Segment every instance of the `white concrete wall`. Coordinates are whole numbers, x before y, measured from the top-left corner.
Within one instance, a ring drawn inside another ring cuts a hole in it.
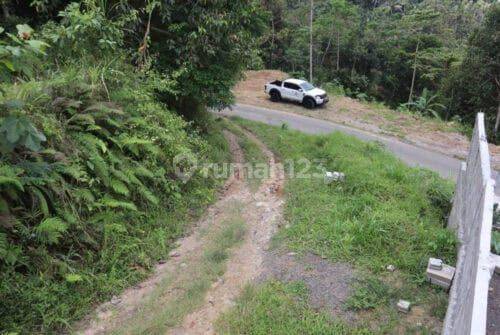
[[[486,326],[488,291],[489,283],[494,267],[494,259],[490,253],[491,234],[494,196],[494,181],[491,177],[490,160],[484,124],[484,114],[478,113],[467,162],[462,164],[459,174],[451,213],[448,224],[450,228],[456,230],[460,244],[457,257],[456,272],[450,292],[449,303],[443,329],[443,335],[481,335],[486,333]]]

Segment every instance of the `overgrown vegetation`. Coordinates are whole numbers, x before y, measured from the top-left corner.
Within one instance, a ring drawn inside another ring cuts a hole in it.
[[[423,283],[428,257],[439,257],[449,264],[455,264],[455,239],[452,233],[445,228],[445,219],[449,212],[453,185],[430,171],[408,167],[389,153],[377,143],[365,143],[340,133],[323,136],[313,136],[243,120],[237,119],[239,123],[250,129],[284,160],[291,159],[295,162],[295,173],[302,172],[305,166],[301,159],[306,158],[313,162],[320,158],[322,167],[317,169],[313,164],[310,172],[337,171],[345,173],[346,181],[326,186],[322,178],[289,178],[286,187],[287,201],[285,215],[291,227],[279,234],[289,248],[301,251],[310,251],[336,261],[346,261],[366,267],[376,273],[382,271],[389,264],[393,264],[412,282]]]
[[[434,96],[434,108],[423,110],[424,114],[438,115],[445,120],[456,119],[470,125],[474,123],[475,113],[481,111],[486,114],[488,133],[491,140],[498,142],[500,87],[500,28],[500,5],[495,1],[429,1],[314,0],[312,45],[313,81],[324,86],[335,87],[337,91],[362,100],[381,100],[394,107],[405,106],[417,111],[421,111],[422,103]],[[309,78],[310,17],[312,0],[285,1],[261,1],[269,14],[267,31],[262,38],[261,55],[267,68],[280,69],[294,76]]]
[[[123,1],[112,2],[87,0],[80,3],[31,1],[31,5],[12,1],[1,1],[3,19],[0,29],[0,259],[0,331],[26,333],[60,331],[87,313],[92,306],[145,277],[157,260],[166,257],[174,239],[182,233],[185,225],[213,200],[218,181],[195,174],[187,183],[177,176],[172,161],[175,156],[195,157],[201,162],[229,161],[228,147],[217,124],[201,111],[208,106],[222,106],[230,101],[230,87],[246,64],[244,59],[236,60],[235,55],[252,44],[255,27],[233,25],[245,16],[248,24],[259,18],[245,1],[232,1],[230,8],[213,3],[170,4],[151,1],[142,7]],[[151,52],[159,45],[168,45],[151,34],[152,21],[155,29],[169,28],[168,48],[181,44],[191,60],[178,63],[179,57],[164,58]],[[219,65],[232,73],[224,78],[211,78]],[[177,114],[186,115],[196,110],[197,123],[190,123]],[[177,103],[194,95],[198,98],[188,106]],[[206,42],[186,44],[186,39],[196,37]],[[216,87],[216,91],[203,96],[204,87]],[[215,66],[207,73],[205,60]],[[200,21],[209,26],[201,28]],[[236,35],[228,36],[227,29]],[[198,81],[189,80],[197,75]],[[182,16],[188,10],[189,17]]]

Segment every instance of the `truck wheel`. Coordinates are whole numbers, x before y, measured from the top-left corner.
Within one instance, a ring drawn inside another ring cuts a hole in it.
[[[315,101],[311,98],[308,97],[304,99],[303,102],[304,107],[309,108],[307,109],[312,109],[316,107],[316,105]]]
[[[279,92],[275,90],[274,90],[270,92],[271,101],[276,102],[280,101],[281,100],[281,96]]]

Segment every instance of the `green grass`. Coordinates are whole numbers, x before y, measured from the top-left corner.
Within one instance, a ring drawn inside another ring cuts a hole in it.
[[[353,292],[345,302],[344,307],[349,310],[356,311],[362,311],[371,310],[379,313],[382,312],[388,315],[393,314],[392,318],[397,324],[397,316],[394,307],[400,299],[409,300],[413,305],[426,306],[430,315],[443,320],[447,305],[447,293],[442,289],[428,285],[420,286],[408,281],[403,280],[397,273],[376,275],[366,274],[362,277],[356,280],[352,285]]]
[[[390,287],[386,283],[375,277],[368,277],[358,281],[355,285],[354,293],[349,297],[345,303],[345,308],[353,310],[363,310],[376,308],[380,305],[386,305],[390,300]]]
[[[298,282],[287,284],[272,281],[259,286],[248,286],[233,309],[221,316],[216,325],[218,334],[276,335],[298,335],[309,334],[334,335],[349,334],[353,335],[360,334],[372,334],[366,329],[350,327],[341,321],[333,319],[325,313],[315,311],[307,305],[307,299],[308,293],[304,283]]]
[[[321,178],[288,178],[286,186],[286,202],[285,216],[291,226],[277,235],[290,248],[297,251],[310,251],[336,261],[347,261],[375,272],[385,271],[387,264],[393,264],[408,278],[417,283],[423,282],[426,264],[429,257],[439,257],[449,264],[455,264],[455,239],[453,233],[444,228],[445,218],[449,211],[453,185],[430,171],[408,167],[376,143],[365,143],[340,133],[323,136],[314,136],[239,119],[237,123],[250,129],[275,152],[284,159],[298,160],[302,158],[324,160],[323,166],[329,171],[340,171],[346,174],[345,182],[326,185]]]
[[[230,213],[229,217],[223,221],[218,228],[209,227],[206,236],[207,241],[202,253],[199,258],[195,258],[192,262],[186,263],[186,267],[162,280],[147,300],[141,305],[136,314],[124,324],[113,331],[114,334],[163,334],[170,328],[179,325],[185,316],[202,304],[206,294],[214,281],[224,274],[227,260],[230,254],[230,249],[242,241],[246,232],[246,226],[239,210],[234,210]],[[172,300],[160,300],[163,295],[173,287],[178,293]],[[230,208],[240,208],[241,204],[233,203]]]
[[[500,232],[498,231],[492,231],[491,240],[491,251],[496,254],[499,255],[500,253]]]

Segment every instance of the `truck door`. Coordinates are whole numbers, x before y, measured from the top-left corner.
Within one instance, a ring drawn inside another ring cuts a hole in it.
[[[283,93],[285,99],[296,101],[302,101],[302,92],[300,92],[300,87],[297,85],[292,83],[286,82],[285,82],[283,86]]]

